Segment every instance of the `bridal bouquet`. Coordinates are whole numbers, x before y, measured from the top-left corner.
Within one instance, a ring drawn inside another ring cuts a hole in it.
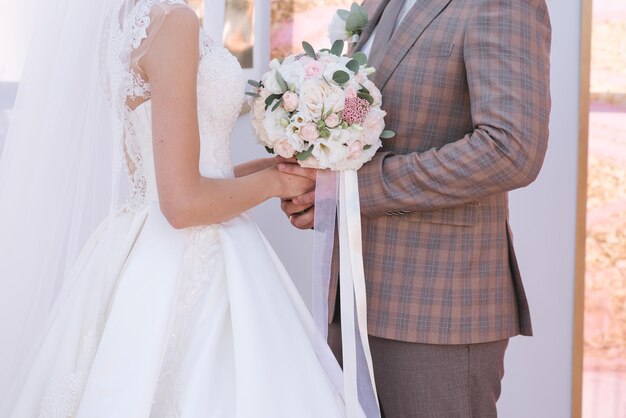
[[[329,29],[332,47],[317,51],[307,42],[302,43],[304,53],[273,60],[260,81],[248,81],[255,90],[245,93],[251,96],[251,119],[257,140],[269,152],[287,158],[294,157],[301,166],[322,169],[317,173],[315,211],[315,269],[314,273],[312,311],[315,321],[323,335],[327,334],[328,295],[336,220],[339,237],[339,268],[344,369],[344,397],[348,417],[380,417],[377,400],[372,363],[367,334],[367,314],[361,238],[361,219],[357,170],[372,158],[382,145],[381,139],[391,138],[396,134],[385,129],[381,92],[369,78],[375,69],[367,65],[367,55],[358,51],[350,56],[342,55],[346,41],[356,42],[368,20],[365,9],[355,4],[349,10],[339,10]],[[357,381],[363,381],[367,375],[373,389],[360,397]]]
[[[286,158],[295,157],[301,166],[335,170],[355,170],[371,159],[382,144],[380,138],[389,138],[393,136],[392,132],[384,130],[384,118],[386,114],[381,108],[381,93],[368,76],[376,70],[367,66],[367,55],[357,52],[351,57],[343,55],[344,41],[336,40],[331,48],[315,51],[309,43],[303,42],[304,54],[291,55],[282,60],[275,59],[270,64],[270,70],[263,75],[261,81],[249,81],[256,91],[246,93],[252,98],[252,122],[258,142],[266,147],[268,151]]]

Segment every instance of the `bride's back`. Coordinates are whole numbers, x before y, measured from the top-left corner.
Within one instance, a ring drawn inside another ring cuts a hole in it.
[[[146,71],[143,67],[143,60],[150,53],[152,61],[157,60],[159,65],[170,66],[169,57],[160,55],[153,49],[156,39],[163,38],[183,48],[188,47],[186,38],[181,37],[181,27],[194,23],[197,18],[192,10],[184,2],[177,0],[140,0],[122,23],[120,31],[121,39],[120,47],[128,49],[108,56],[119,57],[129,56],[128,64],[119,61],[110,64],[111,78],[121,84],[116,90],[123,92],[125,104],[122,114],[124,130],[124,153],[132,185],[132,191],[128,209],[138,209],[158,198],[153,148],[153,129],[152,86]],[[188,71],[197,71],[197,122],[201,148],[199,166],[202,175],[208,177],[232,177],[232,167],[230,152],[230,134],[243,102],[243,84],[241,68],[234,57],[223,48],[215,45],[205,32],[199,29],[198,65]],[[174,99],[168,104],[173,108],[181,104]],[[122,71],[121,75],[115,75],[115,71]]]

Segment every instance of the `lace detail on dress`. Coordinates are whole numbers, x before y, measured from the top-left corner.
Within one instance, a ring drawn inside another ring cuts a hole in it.
[[[125,156],[128,177],[131,183],[131,198],[121,207],[122,212],[135,211],[158,199],[153,156],[150,100],[152,87],[135,63],[142,49],[150,46],[141,42],[149,42],[153,30],[158,30],[158,23],[152,10],[155,6],[162,5],[177,7],[187,4],[182,0],[140,0],[117,31],[113,35],[113,49],[107,52],[110,72],[110,91],[120,119],[122,144],[116,148],[116,163],[122,166]],[[201,174],[206,177],[232,177],[232,171],[230,135],[244,101],[245,85],[241,68],[235,57],[224,48],[214,43],[202,28],[200,34],[198,77],[198,120],[200,131],[201,148],[199,165]],[[133,109],[129,107],[130,103],[139,105]],[[163,11],[168,13],[168,9],[164,6]]]
[[[181,280],[178,297],[175,323],[171,334],[158,385],[150,418],[175,418],[180,416],[177,405],[177,400],[184,390],[179,381],[181,365],[186,351],[189,334],[189,326],[193,311],[197,306],[200,298],[207,286],[210,278],[215,275],[217,262],[222,255],[219,249],[219,235],[216,229],[211,226],[192,228],[188,230],[187,245],[180,274]]]
[[[130,52],[139,48],[143,40],[147,38],[148,34],[147,32],[151,22],[151,18],[150,14],[152,9],[155,5],[163,3],[172,5],[177,4],[182,5],[186,5],[185,0],[140,0],[135,7],[131,16],[131,25],[129,41],[130,41]]]
[[[126,96],[128,100],[134,101],[138,99],[145,99],[147,100],[151,98],[151,88],[150,83],[144,80],[142,76],[135,71],[132,68],[128,74],[129,79],[127,83],[126,92]]]
[[[155,176],[150,174],[150,170],[154,171],[153,156],[151,150],[151,144],[144,144],[145,140],[150,142],[151,138],[136,131],[137,126],[141,130],[141,123],[136,122],[134,116],[127,121],[126,131],[125,150],[126,150],[128,174],[131,180],[131,186],[130,197],[125,208],[128,211],[136,211],[152,200],[156,200],[157,196],[155,178],[150,184],[148,181],[149,176],[153,177]]]
[[[55,378],[47,389],[46,394],[42,400],[39,414],[39,418],[68,418],[73,416],[77,409],[84,386],[84,378],[82,372],[78,372],[65,376]]]
[[[243,79],[241,67],[235,57],[222,47],[216,46],[205,32],[201,30],[201,60],[198,72],[198,91],[203,93],[198,95],[198,115],[202,143],[201,156],[201,170],[203,175],[207,176],[232,177],[231,146],[230,138],[233,125],[237,119],[244,101],[245,83]]]
[[[40,404],[39,418],[68,418],[72,417],[76,414],[86,383],[86,377],[88,373],[97,349],[98,342],[102,335],[104,319],[101,315],[94,327],[83,336],[80,346],[78,358],[77,362],[78,366],[75,371],[66,375],[58,376],[52,379],[47,388]]]

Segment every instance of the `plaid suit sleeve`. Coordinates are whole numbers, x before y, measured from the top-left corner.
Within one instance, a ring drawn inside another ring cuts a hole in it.
[[[486,196],[526,186],[537,178],[547,149],[549,116],[551,103],[549,89],[551,29],[545,0],[484,0],[477,3],[465,30],[463,51],[473,124],[473,132],[457,140],[453,138],[445,146],[423,152],[398,155],[382,151],[359,171],[361,206],[364,215],[374,217],[389,211],[407,210],[416,211],[433,210],[460,205]]]

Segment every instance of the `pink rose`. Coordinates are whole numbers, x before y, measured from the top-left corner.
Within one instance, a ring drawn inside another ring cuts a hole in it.
[[[284,158],[290,158],[294,156],[295,151],[287,139],[282,139],[274,142],[273,147],[274,152],[280,156]]]
[[[345,98],[348,99],[353,99],[357,97],[357,91],[352,88],[349,87],[345,89]]]
[[[328,117],[326,117],[324,121],[327,127],[332,128],[333,128],[339,125],[340,121],[340,120],[339,116],[335,113],[331,113]]]
[[[320,76],[320,74],[322,74],[324,70],[324,66],[318,61],[314,60],[310,61],[305,68],[305,78],[307,79],[316,78]]]
[[[319,133],[316,125],[312,123],[308,123],[302,127],[300,131],[300,134],[301,138],[305,140],[310,142],[315,140],[319,137]]]
[[[288,91],[283,94],[282,100],[283,98],[282,105],[283,109],[287,111],[288,112],[292,112],[296,110],[298,105],[299,100],[299,96],[297,94],[290,91]]]
[[[363,144],[361,141],[357,140],[352,143],[349,148],[349,158],[354,159],[358,159],[361,155],[363,151]]]

